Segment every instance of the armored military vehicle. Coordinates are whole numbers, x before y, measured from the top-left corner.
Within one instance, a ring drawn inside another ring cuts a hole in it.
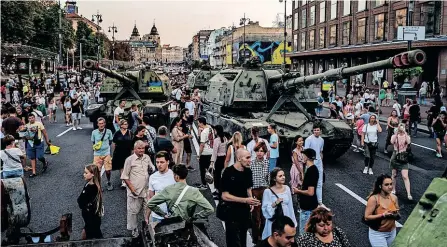
[[[127,116],[129,109],[132,104],[137,104],[143,112],[143,115],[151,118],[151,124],[155,127],[167,124],[169,116],[167,106],[171,92],[171,88],[168,77],[161,72],[143,69],[139,70],[128,70],[122,73],[119,73],[100,66],[94,60],[86,60],[83,65],[86,69],[99,71],[105,74],[106,76],[100,89],[101,97],[106,99],[104,103],[98,103],[89,105],[85,113],[96,128],[96,120],[100,117],[104,117],[107,121],[108,128],[113,129],[114,110],[118,107],[120,100],[126,100],[125,113],[123,117]]]
[[[319,123],[322,131],[322,136],[325,140],[324,157],[337,158],[346,152],[351,146],[353,138],[353,132],[351,127],[343,121],[335,119],[324,119],[315,117],[315,108],[317,104],[317,98],[313,90],[309,86],[325,80],[334,81],[354,75],[389,68],[401,68],[422,65],[426,59],[425,53],[419,49],[397,55],[388,59],[358,66],[332,69],[320,74],[305,76],[300,76],[296,73],[288,73],[284,74],[282,70],[266,70],[261,67],[257,59],[251,60],[241,68],[224,69],[210,79],[210,84],[204,100],[202,113],[210,124],[223,126],[225,131],[232,133],[238,130],[242,133],[244,140],[250,140],[250,129],[255,126],[260,128],[261,136],[267,136],[267,128],[270,123],[278,125],[278,134],[280,138],[280,147],[287,151],[289,157],[291,140],[297,135],[306,137],[312,134],[312,127],[315,123]]]
[[[199,70],[193,70],[188,76],[187,80],[187,84],[191,90],[192,89],[198,88],[200,91],[205,92],[207,89],[209,85],[209,79],[218,73],[218,70],[214,70],[209,67],[203,67]]]

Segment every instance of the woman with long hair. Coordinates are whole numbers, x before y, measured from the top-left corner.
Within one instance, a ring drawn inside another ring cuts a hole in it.
[[[85,167],[83,176],[85,181],[87,181],[80,195],[77,200],[79,207],[82,212],[82,216],[85,224],[80,237],[84,240],[88,239],[101,238],[103,237],[101,230],[101,219],[103,212],[103,205],[101,185],[101,179],[100,172],[98,166],[94,164],[90,164]]]
[[[181,112],[180,119],[181,117],[181,130],[183,134],[188,136],[188,138],[183,139],[183,149],[186,154],[186,164],[187,168],[191,171],[194,171],[194,168],[190,165],[191,161],[192,151],[190,139],[192,138],[191,131],[192,126],[189,125],[189,111],[187,108],[183,108]],[[179,155],[183,158],[183,150],[182,153],[177,155]]]
[[[408,174],[409,167],[408,165],[408,161],[400,160],[397,159],[397,156],[402,153],[406,152],[408,147],[411,143],[410,136],[406,133],[404,124],[399,124],[397,131],[391,138],[391,143],[394,147],[394,151],[390,160],[390,166],[392,170],[393,186],[392,194],[396,194],[396,186],[397,182],[396,179],[398,170],[402,170],[401,171],[402,176],[406,190],[408,199],[411,200],[413,199],[410,192],[410,182]]]
[[[446,119],[447,115],[445,111],[442,111],[438,116],[433,122],[432,124],[434,135],[435,135],[437,148],[436,153],[436,157],[441,158],[442,158],[442,148],[443,136],[445,140],[445,143],[447,143],[447,134],[446,136],[447,124]]]
[[[224,169],[228,167],[233,165],[236,161],[236,154],[237,150],[241,148],[246,149],[245,145],[241,144],[243,143],[243,139],[242,135],[239,131],[235,131],[230,141],[228,142],[231,142],[231,146],[230,144],[227,149],[225,161],[224,165]]]
[[[386,127],[387,132],[386,145],[385,143],[384,153],[386,154],[388,153],[387,149],[390,144],[391,146],[391,138],[394,134],[395,132],[395,128],[397,128],[399,124],[399,120],[397,111],[393,109],[388,118],[387,123],[387,129]]]
[[[304,149],[304,139],[302,136],[298,135],[294,138],[294,143],[293,145],[295,146],[292,151],[292,165],[290,171],[290,178],[291,176],[290,184],[292,188],[297,188],[301,187],[304,177],[304,165],[305,167],[304,155],[301,153]]]
[[[225,161],[226,155],[227,140],[224,133],[223,126],[219,125],[214,126],[216,137],[214,140],[213,145],[213,153],[211,159],[211,166],[214,167],[214,173],[213,175],[214,179],[214,183],[216,190],[216,191],[212,193],[218,198],[215,199],[219,199],[220,197],[221,192],[220,185],[222,171],[224,168]]]
[[[286,180],[284,171],[280,168],[274,168],[270,173],[269,188],[264,190],[262,201],[262,213],[266,220],[265,226],[262,235],[262,239],[268,238],[271,234],[272,224],[275,218],[277,212],[276,207],[282,207],[283,215],[288,217],[292,219],[295,225],[297,225],[296,219],[293,207],[293,202],[291,192],[289,186],[285,185]]]
[[[378,146],[378,133],[383,131],[379,123],[378,123],[376,115],[371,115],[368,122],[364,124],[362,131],[361,144],[364,148],[365,152],[364,153],[365,156],[364,161],[365,167],[363,171],[364,175],[365,174],[369,173],[369,175],[373,175],[372,168],[374,164],[374,160]]]
[[[182,160],[184,147],[184,140],[190,137],[188,135],[183,133],[181,129],[181,127],[183,120],[178,117],[177,117],[173,119],[173,120],[170,127],[170,131],[172,136],[172,142],[174,147],[177,151],[174,155],[173,160],[176,165],[180,164]]]
[[[332,213],[325,208],[319,207],[312,212],[308,221],[305,227],[306,232],[298,237],[297,242],[299,247],[309,247],[307,246],[318,247],[332,246],[335,247],[349,247],[351,246],[347,237],[345,233],[338,227],[334,226],[333,219],[334,217]]]
[[[391,176],[383,174],[376,179],[373,190],[368,197],[367,205],[366,206],[364,216],[365,221],[369,223],[369,240],[372,247],[386,247],[391,245],[396,235],[396,228],[395,221],[400,219],[398,202],[397,201],[397,197],[391,193],[393,188],[393,182]]]
[[[128,128],[128,124],[127,120],[123,119],[119,121],[119,127],[120,127],[119,131],[115,132],[113,137],[112,150],[113,148],[112,170],[120,170],[120,178],[123,171],[125,160],[131,155],[133,148],[133,136],[131,132]],[[123,180],[120,187],[125,188],[126,186]]]
[[[149,155],[149,142],[148,138],[146,134],[146,127],[142,125],[138,125],[136,128],[133,139],[133,145],[139,140],[143,141],[145,144],[146,145],[145,150],[145,154]]]

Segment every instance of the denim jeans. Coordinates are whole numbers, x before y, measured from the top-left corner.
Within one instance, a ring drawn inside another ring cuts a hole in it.
[[[408,134],[412,135],[412,131],[413,132],[413,136],[416,136],[417,134],[418,121],[417,120],[415,121],[411,121],[410,119],[409,127],[409,131],[410,133]],[[413,131],[412,130],[413,127]]]
[[[4,171],[2,173],[2,177],[3,179],[10,178],[15,178],[22,177],[23,175],[23,169],[14,169],[16,170]]]
[[[301,210],[300,214],[299,223],[299,233],[300,235],[304,234],[305,230],[305,227],[308,220],[309,219],[312,212],[313,211],[309,211]]]
[[[269,172],[270,172],[275,168],[277,164],[277,159],[279,158],[270,158],[269,161]]]
[[[373,230],[370,228],[369,227],[369,232],[368,234],[370,243],[372,247],[387,247],[391,246],[392,243],[396,236],[396,228],[395,228],[390,232],[381,232]]]
[[[314,163],[315,164],[317,168],[319,173],[319,177],[316,190],[316,194],[318,202],[320,205],[322,202],[322,195],[323,177],[323,165],[321,160],[315,160]]]

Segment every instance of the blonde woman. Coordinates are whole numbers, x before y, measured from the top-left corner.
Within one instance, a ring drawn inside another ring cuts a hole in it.
[[[226,157],[224,165],[224,169],[234,164],[236,160],[236,151],[241,148],[246,149],[246,147],[242,144],[243,142],[242,134],[238,131],[233,134],[232,139],[228,142],[232,144],[230,144],[227,150]]]
[[[77,200],[79,207],[82,212],[82,216],[85,224],[82,232],[81,237],[83,240],[88,239],[102,238],[101,225],[101,219],[103,212],[101,182],[100,172],[98,166],[94,164],[90,164],[84,168],[84,180],[87,181],[80,195]]]
[[[405,124],[399,124],[396,132],[391,138],[391,143],[394,147],[394,151],[390,160],[390,166],[392,170],[393,188],[392,193],[395,194],[396,192],[396,186],[397,182],[396,179],[398,170],[401,170],[401,174],[403,179],[407,194],[408,199],[411,200],[413,199],[410,192],[410,182],[408,174],[408,168],[409,170],[408,162],[397,160],[397,154],[406,152],[407,149],[411,142],[410,136],[406,133],[405,128]]]

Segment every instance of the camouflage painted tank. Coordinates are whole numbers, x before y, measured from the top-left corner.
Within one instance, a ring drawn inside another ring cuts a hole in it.
[[[352,75],[389,68],[400,68],[419,65],[425,62],[425,53],[419,49],[397,55],[388,59],[376,62],[353,67],[332,69],[320,74],[300,77],[297,73],[290,73],[284,74],[282,70],[269,70],[261,68],[256,59],[251,61],[241,68],[226,69],[222,70],[210,79],[210,83],[204,101],[204,109],[202,113],[211,125],[222,125],[225,131],[232,133],[239,130],[242,134],[245,141],[251,139],[250,131],[253,126],[259,127],[261,131],[261,136],[267,136],[267,128],[270,123],[275,123],[278,127],[278,132],[281,150],[287,150],[287,158],[290,154],[290,147],[291,141],[297,134],[306,137],[312,134],[312,127],[317,121],[321,125],[322,136],[325,140],[324,157],[337,158],[344,154],[352,146],[353,134],[351,127],[343,121],[335,119],[323,119],[315,117],[315,109],[317,105],[317,98],[313,90],[309,86],[325,80],[333,81],[348,77]]]
[[[127,101],[126,103],[124,116],[127,116],[131,105],[136,103],[143,112],[143,115],[151,118],[154,127],[156,127],[167,124],[169,116],[167,103],[172,90],[167,76],[161,72],[157,71],[141,69],[142,70],[130,70],[119,73],[102,67],[92,60],[86,60],[83,65],[86,69],[99,71],[105,74],[106,76],[100,89],[100,97],[105,98],[105,102],[93,104],[89,105],[85,113],[96,128],[96,120],[100,117],[104,117],[107,121],[108,126],[113,123],[113,115],[115,108],[119,106],[119,101],[123,99]]]

